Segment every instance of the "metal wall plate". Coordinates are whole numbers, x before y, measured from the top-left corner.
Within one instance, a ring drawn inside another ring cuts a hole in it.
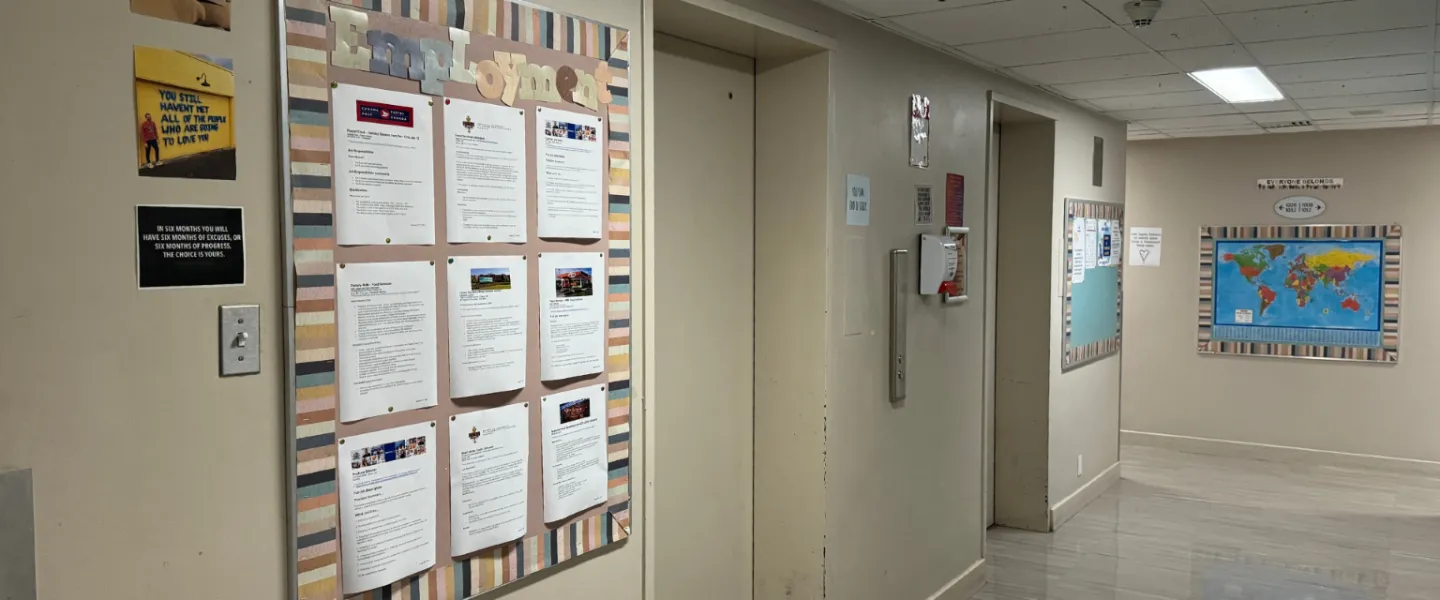
[[[890,361],[891,383],[890,389],[892,402],[904,400],[907,394],[906,375],[906,355],[908,343],[908,318],[907,307],[911,286],[908,275],[908,251],[904,249],[893,249],[891,253],[891,275],[890,286],[891,304],[890,345],[891,357]]]
[[[220,375],[224,377],[242,375],[258,374],[261,370],[260,305],[233,305],[220,307]]]
[[[0,468],[0,597],[9,600],[33,600],[37,599],[36,556],[32,473],[28,470],[5,471]]]

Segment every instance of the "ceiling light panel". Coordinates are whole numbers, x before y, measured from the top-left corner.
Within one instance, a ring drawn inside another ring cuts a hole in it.
[[[1190,73],[1191,77],[1227,102],[1234,104],[1273,101],[1285,99],[1280,89],[1257,67],[1238,67],[1207,70]]]

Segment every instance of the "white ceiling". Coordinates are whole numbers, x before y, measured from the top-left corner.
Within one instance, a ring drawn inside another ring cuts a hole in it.
[[[1132,28],[1123,10],[1124,0],[821,0],[885,27],[1130,123],[1129,139],[1146,139],[1440,125],[1436,101],[1437,26],[1440,0],[1165,0],[1159,16],[1149,28]],[[1186,75],[1189,71],[1232,66],[1259,66],[1283,89],[1286,101],[1229,106]]]

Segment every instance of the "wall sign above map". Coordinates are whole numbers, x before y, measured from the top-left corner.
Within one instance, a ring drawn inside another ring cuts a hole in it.
[[[1333,190],[1342,189],[1344,178],[1272,178],[1257,180],[1257,188],[1261,190]]]
[[[1317,217],[1324,213],[1327,204],[1319,198],[1304,196],[1291,196],[1277,201],[1274,208],[1277,215],[1290,219],[1307,219]]]

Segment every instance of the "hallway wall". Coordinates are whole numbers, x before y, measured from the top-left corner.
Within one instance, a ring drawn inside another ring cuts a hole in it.
[[[1129,220],[1126,178],[1126,151],[1123,136],[1116,136],[1110,123],[1061,118],[1056,125],[1054,232],[1051,252],[1058,258],[1052,263],[1051,362],[1049,501],[1052,509],[1119,462],[1119,432],[1121,396],[1121,355],[1115,355],[1062,373],[1060,350],[1064,333],[1063,305],[1064,249],[1064,199],[1071,198],[1126,204]],[[1105,138],[1103,186],[1092,186],[1092,158],[1094,137]],[[1122,328],[1122,355],[1134,351],[1129,345],[1129,331]],[[1083,470],[1077,470],[1078,459],[1083,456]],[[1104,490],[1091,488],[1095,494]]]
[[[235,2],[231,33],[132,14],[127,2],[78,2],[6,2],[0,22],[0,49],[8,55],[44,58],[8,61],[0,69],[0,127],[11,140],[0,151],[0,364],[0,465],[33,470],[38,597],[46,600],[176,598],[231,600],[286,597],[285,422],[276,57],[274,2]],[[235,60],[236,182],[137,177],[133,48],[136,44],[210,54]],[[140,291],[136,279],[135,205],[144,203],[244,207],[247,281],[243,287]],[[218,305],[261,303],[262,374],[223,379],[218,376]]]
[[[826,525],[824,582],[798,578],[771,580],[769,589],[792,592],[792,598],[819,598],[822,583],[830,600],[949,597],[963,590],[950,585],[981,557],[984,536],[982,474],[985,278],[988,93],[993,90],[1056,116],[1056,193],[1114,200],[1123,199],[1124,125],[975,67],[808,0],[734,0],[737,4],[829,36],[840,44],[831,61],[835,131],[829,240],[833,291],[830,295],[829,382],[824,414],[826,505],[822,508]],[[927,182],[942,192],[947,171],[966,175],[966,225],[970,227],[970,302],[944,308],[934,299],[909,296],[908,400],[894,405],[888,401],[888,251],[908,247],[918,265],[918,234],[935,228],[914,226],[914,185]],[[921,170],[907,166],[907,101],[910,93],[928,94],[932,102],[931,169]],[[872,213],[869,227],[845,226],[843,182],[847,172],[871,177]],[[1099,421],[1118,422],[1118,375],[1089,390],[1074,390],[1059,396],[1076,412],[1104,411],[1104,402],[1089,402],[1088,395],[1110,396],[1111,413],[1091,415]],[[1091,145],[1096,134],[1107,138],[1111,169],[1103,196],[1090,185]],[[1071,445],[1119,447],[1113,424],[1108,439],[1088,439],[1105,431],[1083,425],[1066,430]],[[1104,452],[1091,458],[1096,473],[1108,467]],[[1058,282],[1060,261],[1055,260],[1050,273],[1036,274]]]
[[[19,194],[0,214],[0,390],[0,462],[35,469],[42,597],[64,600],[104,596],[124,600],[154,597],[275,598],[287,594],[284,452],[285,427],[279,296],[281,290],[275,3],[235,4],[235,32],[223,34],[130,15],[123,4],[86,0],[95,10],[75,10],[71,3],[35,2],[7,5],[2,48],[49,58],[7,63],[0,104],[26,109],[0,112],[0,127],[27,142],[3,149],[0,178]],[[1057,194],[1095,196],[1073,182],[1088,181],[1091,137],[1102,134],[1115,156],[1124,151],[1125,126],[807,0],[736,0],[745,6],[829,36],[840,42],[831,65],[835,112],[828,231],[830,288],[811,290],[829,301],[828,394],[814,399],[823,404],[825,498],[815,509],[825,520],[822,577],[776,577],[769,589],[795,597],[837,599],[955,597],[955,580],[982,557],[984,530],[981,511],[985,213],[987,93],[996,90],[1057,115]],[[131,45],[142,42],[234,57],[242,92],[236,101],[240,182],[142,181],[134,177],[130,120]],[[914,184],[929,183],[941,192],[946,171],[967,176],[971,302],[952,308],[910,295],[910,397],[898,406],[887,399],[887,250],[916,247]],[[246,288],[140,294],[134,289],[131,222],[134,203],[202,201],[247,207],[250,283]],[[599,600],[634,600],[642,594],[645,406],[670,400],[648,395],[653,362],[639,363],[632,451],[635,528],[631,541],[497,593],[508,600],[583,597]],[[639,47],[631,67],[641,89],[629,106],[643,118],[635,133],[639,162],[634,251],[638,294],[649,295],[654,265],[646,253],[654,207],[642,191],[653,189],[650,114],[653,48],[646,0],[543,0],[546,7],[631,29]],[[213,378],[215,307],[223,302],[265,302],[265,375],[219,382]],[[931,170],[906,166],[908,94],[927,93],[935,104]],[[869,228],[844,226],[844,174],[869,174],[875,199]],[[637,362],[653,360],[647,296],[636,299]],[[1078,445],[1113,445],[1102,430],[1067,428]],[[60,222],[79,245],[42,244]],[[1104,406],[1080,399],[1070,408],[1104,422]],[[119,449],[133,462],[134,471],[119,470],[101,460]],[[57,177],[55,156],[84,169]],[[1109,395],[1108,384],[1086,381],[1084,394]],[[76,76],[104,93],[73,93]],[[76,47],[61,31],[80,32],[86,43]],[[849,317],[856,335],[843,335]]]
[[[1416,128],[1154,141],[1130,143],[1128,225],[1164,227],[1163,265],[1158,268],[1127,267],[1125,277],[1124,429],[1130,430],[1414,459],[1440,461],[1440,441],[1432,427],[1440,419],[1433,365],[1440,361],[1440,317],[1425,304],[1440,291],[1440,277],[1435,276],[1440,249],[1435,233],[1440,214],[1435,190],[1440,189],[1440,129]],[[1203,225],[1398,223],[1405,226],[1400,363],[1392,366],[1310,360],[1203,356],[1195,353],[1198,262],[1198,228]],[[1344,189],[1288,192],[1256,190],[1255,179],[1271,177],[1345,177]],[[1327,202],[1326,214],[1310,221],[1289,221],[1274,214],[1273,203],[1289,195],[1313,195]]]

